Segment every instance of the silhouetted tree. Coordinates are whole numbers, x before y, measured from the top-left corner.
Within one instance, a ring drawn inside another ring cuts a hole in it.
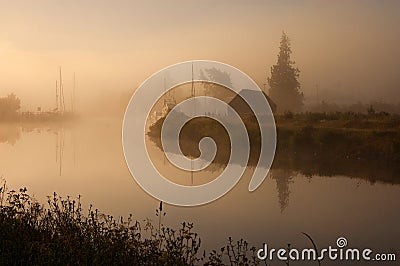
[[[269,95],[277,105],[277,111],[281,113],[288,111],[298,112],[302,110],[304,103],[304,96],[302,92],[300,92],[300,84],[298,80],[299,74],[300,73],[299,69],[294,66],[295,62],[290,59],[291,52],[290,41],[287,35],[283,32],[280,43],[280,50],[277,63],[271,69],[271,77],[268,78],[268,83],[270,87]]]
[[[0,98],[0,120],[10,120],[14,118],[18,115],[18,111],[20,108],[20,100],[16,95],[12,93],[5,97]]]
[[[209,80],[223,84],[227,86],[232,86],[231,78],[229,73],[220,70],[214,67],[213,68],[201,70],[200,73],[200,78],[202,79],[206,79],[206,76]],[[224,97],[226,93],[222,90],[218,88],[219,87],[212,83],[205,83],[204,86],[207,95],[210,95],[214,96],[218,98],[222,98]]]

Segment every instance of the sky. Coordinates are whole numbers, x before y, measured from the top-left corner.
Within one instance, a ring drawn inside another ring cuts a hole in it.
[[[274,1],[264,0],[233,0],[105,1],[101,0],[65,1],[46,0],[28,1],[12,1],[0,0],[0,97],[15,92],[21,99],[25,110],[40,106],[44,109],[55,107],[55,81],[58,77],[58,68],[62,65],[64,86],[68,105],[73,85],[73,74],[76,73],[76,86],[77,108],[104,98],[134,90],[139,85],[149,76],[166,66],[188,60],[201,59],[215,60],[230,64],[244,71],[261,86],[265,83],[271,67],[276,62],[280,38],[283,30],[288,34],[292,44],[292,57],[300,71],[300,80],[307,103],[315,103],[317,99],[316,87],[318,83],[318,100],[349,104],[358,102],[381,101],[392,103],[400,103],[400,51],[400,1],[392,0],[325,1],[291,0]]]

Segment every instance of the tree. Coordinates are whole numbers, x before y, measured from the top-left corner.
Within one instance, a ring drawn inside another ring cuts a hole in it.
[[[277,105],[278,112],[282,113],[286,111],[298,112],[301,111],[304,105],[304,96],[300,89],[300,84],[298,80],[300,72],[298,68],[294,66],[295,62],[290,60],[291,52],[290,41],[287,35],[283,32],[280,43],[280,49],[277,62],[271,69],[271,77],[268,78],[268,83],[270,87],[269,91],[269,95]]]
[[[200,70],[200,78],[205,80],[209,80],[223,84],[227,86],[232,86],[232,82],[231,79],[230,74],[214,67],[209,69]],[[216,84],[205,82],[204,87],[206,95],[211,95],[215,97],[223,99],[228,94],[218,86],[214,85]]]
[[[8,120],[12,119],[16,117],[20,108],[20,100],[14,93],[10,94],[6,97],[0,98],[0,120]]]

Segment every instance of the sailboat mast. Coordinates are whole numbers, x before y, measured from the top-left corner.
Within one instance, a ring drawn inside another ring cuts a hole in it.
[[[191,89],[191,93],[192,95],[190,96],[194,97],[195,96],[194,85],[194,76],[193,78],[194,74],[193,63],[192,64],[192,70],[191,68],[192,72],[192,76],[191,85],[192,86]]]
[[[61,66],[59,68],[60,87],[60,107],[62,114],[65,110],[65,103],[63,87],[62,81],[62,77]]]
[[[193,63],[192,61],[192,66],[190,67],[192,67],[191,71],[192,69],[191,84],[192,88],[191,89],[192,98],[196,97],[195,96],[194,78],[194,72]],[[192,187],[194,183],[194,178],[193,167],[194,169],[193,157],[191,160],[191,183]],[[194,104],[194,115],[196,111],[195,101]]]
[[[58,87],[58,83],[57,79],[55,83],[56,85],[56,112],[59,112],[59,102]]]
[[[76,82],[76,78],[75,73],[74,71],[73,80],[73,88],[72,103],[72,111],[74,114],[75,108],[75,98]]]
[[[168,95],[166,85],[166,80],[165,76],[163,80],[164,92],[164,98],[163,96],[164,100],[164,106],[166,106],[168,98]]]

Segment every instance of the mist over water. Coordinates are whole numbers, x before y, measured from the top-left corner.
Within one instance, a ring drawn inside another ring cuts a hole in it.
[[[194,231],[199,232],[203,247],[208,251],[225,246],[228,237],[246,240],[258,249],[265,243],[274,248],[311,247],[311,243],[301,232],[311,235],[318,247],[335,246],[337,237],[346,237],[351,247],[370,248],[377,252],[393,252],[400,258],[400,214],[398,210],[400,191],[400,116],[400,99],[399,95],[400,43],[400,1],[226,1],[137,1],[103,1],[92,2],[23,1],[1,2],[0,8],[0,44],[0,177],[6,180],[9,189],[27,188],[29,193],[44,205],[53,192],[74,198],[81,194],[85,211],[91,203],[102,212],[117,217],[132,214],[135,220],[158,219],[154,214],[159,202],[140,188],[131,175],[124,159],[121,134],[124,112],[134,92],[148,77],[166,66],[189,60],[214,60],[229,64],[248,74],[267,93],[269,88],[267,78],[271,76],[271,67],[276,64],[282,30],[289,36],[292,51],[291,58],[299,69],[300,92],[304,94],[304,113],[285,112],[275,116],[278,126],[278,149],[272,166],[266,179],[256,191],[249,193],[248,186],[257,161],[260,146],[254,145],[259,133],[252,127],[250,160],[243,177],[229,193],[212,203],[190,208],[163,205],[167,215],[161,219],[165,225],[177,228],[182,221],[194,222]],[[178,169],[168,162],[158,139],[157,118],[147,124],[146,146],[157,169],[171,181],[188,186],[204,184],[213,180],[225,169],[229,152],[229,144],[222,128],[207,120],[188,123],[182,130],[180,145],[184,154],[194,158],[199,155],[198,142],[205,132],[214,134],[218,148],[215,161],[204,170],[194,173]],[[182,101],[188,97],[191,83],[174,88],[174,101]],[[213,93],[228,103],[236,96],[221,86],[213,86]],[[66,110],[59,111],[59,104],[60,68],[62,72]],[[197,84],[197,96],[208,95],[205,84]],[[158,113],[165,103],[162,97],[150,112]],[[243,116],[248,127],[252,126],[252,116]]]
[[[339,236],[345,235],[352,245],[373,248],[381,250],[399,252],[397,248],[399,231],[398,224],[400,217],[396,210],[400,193],[400,186],[384,181],[380,181],[372,183],[362,177],[350,178],[345,175],[321,176],[316,174],[306,175],[297,170],[273,167],[261,188],[250,194],[247,189],[251,171],[247,171],[237,186],[225,196],[213,203],[198,207],[187,208],[165,205],[167,214],[163,220],[166,225],[176,226],[183,221],[194,221],[196,231],[202,236],[203,247],[208,250],[222,246],[230,235],[234,239],[244,238],[252,245],[260,247],[266,240],[270,246],[285,247],[288,242],[297,247],[309,246],[308,240],[302,236],[300,232],[308,232],[320,246],[332,245]],[[103,212],[117,217],[121,215],[127,217],[129,213],[133,213],[135,219],[143,220],[147,217],[155,219],[154,213],[159,203],[139,187],[130,175],[125,163],[121,146],[121,119],[93,119],[78,122],[69,126],[54,125],[29,126],[10,124],[2,125],[0,149],[0,164],[1,174],[6,178],[9,188],[26,187],[40,201],[44,203],[55,190],[59,195],[75,197],[81,194],[85,208],[90,203]],[[153,156],[154,163],[174,181],[190,185],[191,173],[182,173],[165,163],[165,156]],[[224,165],[215,164],[208,172],[196,173],[192,176],[195,184],[205,182],[220,172]],[[158,146],[149,140],[148,147],[153,154],[161,153]]]

